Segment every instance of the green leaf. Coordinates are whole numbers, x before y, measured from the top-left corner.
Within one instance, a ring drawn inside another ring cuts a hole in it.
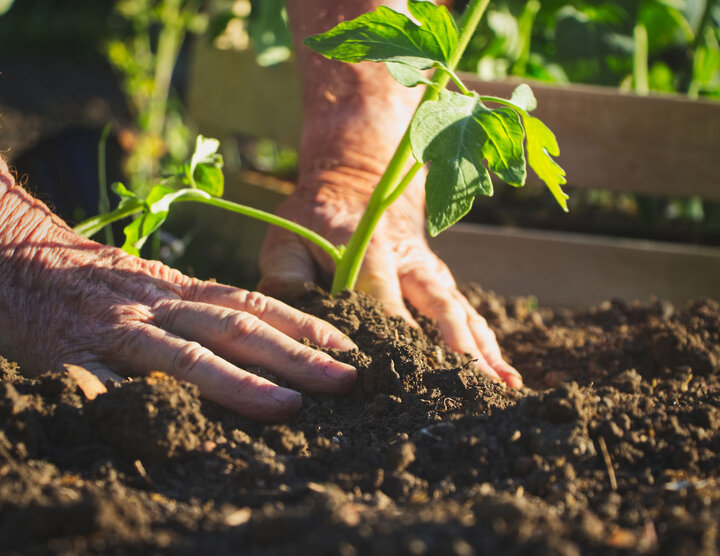
[[[111,190],[121,198],[117,209],[123,209],[136,206],[140,206],[144,204],[144,201],[133,192],[128,189],[121,182],[116,182],[111,185]]]
[[[418,161],[431,163],[426,184],[426,191],[429,233],[434,236],[455,223],[470,210],[475,196],[479,194],[491,195],[493,190],[489,173],[484,164],[503,180],[515,186],[523,185],[526,178],[526,166],[523,146],[524,132],[518,116],[511,108],[488,109],[480,100],[479,95],[468,96],[444,90],[437,101],[427,101],[421,105],[411,123],[410,140],[414,156]]]
[[[566,183],[565,172],[550,156],[559,156],[559,148],[553,132],[539,119],[528,115],[523,115],[523,122],[527,139],[528,163],[540,178],[547,186],[564,211],[568,212],[567,201],[568,197],[560,186]]]
[[[222,169],[218,166],[206,164],[199,164],[195,169],[193,176],[196,184],[199,189],[217,197],[222,197],[224,190],[224,175]]]
[[[537,101],[532,90],[528,85],[523,83],[516,87],[511,96],[510,102],[516,106],[527,112],[531,112],[537,108]]]
[[[173,199],[172,199],[178,192],[170,187],[162,185],[156,185],[150,191],[144,203],[146,208],[143,214],[134,220],[124,228],[125,240],[122,249],[131,254],[138,256],[141,249],[148,237],[162,225],[167,217],[169,206]]]
[[[395,62],[386,62],[386,66],[391,75],[402,85],[412,88],[419,84],[433,85],[431,81],[425,77],[421,71],[410,66]]]
[[[218,197],[222,196],[224,188],[224,177],[222,171],[223,163],[223,159],[221,155],[217,153],[220,143],[217,139],[211,138],[207,138],[201,135],[197,136],[195,150],[192,156],[187,174],[189,185],[207,192]]]
[[[341,23],[327,32],[309,37],[304,42],[307,46],[331,59],[354,63],[363,61],[388,62],[405,65],[418,70],[428,69],[436,65],[448,66],[451,55],[457,44],[458,38],[458,31],[453,19],[445,7],[437,6],[431,2],[420,0],[408,0],[408,8],[411,14],[421,25],[417,24],[408,17],[389,8],[382,6],[371,12],[349,21]],[[393,75],[397,74],[396,67]]]
[[[14,2],[14,0],[0,0],[0,15],[2,15],[6,13],[12,6]]]

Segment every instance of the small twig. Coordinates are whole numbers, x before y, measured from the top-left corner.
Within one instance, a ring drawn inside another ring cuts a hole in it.
[[[601,454],[607,470],[610,484],[612,490],[617,492],[618,486],[616,476],[613,468],[612,463],[608,449],[604,439],[601,435],[597,440],[600,448]]]

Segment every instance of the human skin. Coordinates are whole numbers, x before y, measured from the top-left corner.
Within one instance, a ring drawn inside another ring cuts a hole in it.
[[[278,208],[278,213],[318,232],[336,244],[347,244],[365,208],[368,199],[392,155],[422,95],[421,88],[408,89],[397,84],[383,65],[370,63],[348,64],[325,59],[301,44],[302,38],[328,30],[341,21],[348,20],[384,5],[401,12],[406,12],[406,0],[288,0],[287,4],[303,81],[304,126],[301,142],[299,177],[295,192]],[[479,371],[490,378],[517,387],[523,385],[519,373],[503,359],[494,333],[459,291],[450,270],[429,248],[424,232],[425,210],[424,176],[420,175],[382,217],[369,246],[357,284],[358,289],[369,293],[382,302],[387,312],[414,322],[405,304],[405,299],[423,314],[435,320],[446,342],[455,350],[472,356]],[[335,265],[326,254],[305,240],[282,229],[274,228],[269,232],[260,257],[262,277],[259,290],[280,297],[291,297],[301,291],[305,282],[327,283]]]
[[[346,393],[356,382],[356,369],[297,341],[306,337],[317,345],[344,350],[355,349],[353,342],[331,325],[263,295],[212,282],[190,278],[158,262],[144,260],[78,236],[43,204],[17,185],[0,156],[0,353],[18,362],[25,371],[62,371],[65,364],[79,365],[104,380],[120,380],[121,376],[161,371],[198,385],[203,396],[253,419],[271,421],[285,418],[300,409],[302,395],[242,369],[239,365],[263,367],[306,392]]]

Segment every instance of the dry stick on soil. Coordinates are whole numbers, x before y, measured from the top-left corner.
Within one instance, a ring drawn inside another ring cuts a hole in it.
[[[618,486],[615,474],[609,452],[604,439],[601,435],[598,439],[598,445],[599,445],[603,460],[607,469],[610,485],[613,491],[618,491]]]

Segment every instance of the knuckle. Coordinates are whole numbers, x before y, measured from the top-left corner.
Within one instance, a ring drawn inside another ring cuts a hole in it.
[[[268,310],[269,304],[269,298],[261,293],[257,292],[247,292],[245,297],[244,304],[246,310],[259,318],[262,318]]]
[[[221,334],[225,340],[231,341],[244,340],[256,334],[261,326],[262,321],[256,316],[250,313],[240,312],[232,312],[223,319],[221,327]]]
[[[208,350],[198,343],[193,341],[189,341],[178,349],[175,355],[172,368],[176,377],[188,380],[190,375],[197,369],[200,364],[208,358],[209,354]]]
[[[178,300],[162,299],[155,302],[152,309],[153,316],[158,321],[163,323],[164,327],[172,328],[178,315]]]

